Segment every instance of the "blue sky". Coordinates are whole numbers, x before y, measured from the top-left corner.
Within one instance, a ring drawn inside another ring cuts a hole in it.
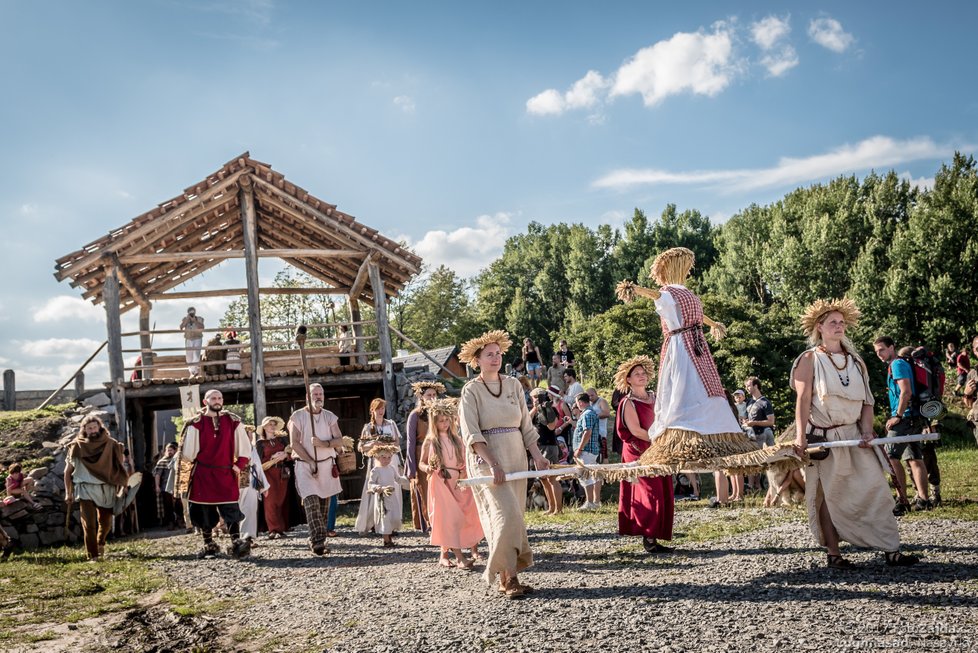
[[[656,216],[668,202],[702,211],[720,223],[748,204],[774,201],[793,188],[841,174],[893,169],[924,186],[956,148],[973,154],[978,138],[978,97],[972,65],[978,12],[970,3],[675,3],[419,3],[148,0],[144,2],[0,2],[0,171],[0,217],[6,242],[0,268],[0,367],[16,369],[20,388],[58,386],[104,337],[103,310],[82,304],[79,292],[52,278],[54,260],[166,200],[245,150],[329,202],[392,237],[405,237],[429,263],[446,263],[468,276],[497,256],[506,237],[522,230],[529,220],[619,224],[637,206]],[[187,284],[188,289],[243,286],[243,268],[230,262]],[[160,302],[153,310],[159,329],[178,320],[186,306]],[[213,301],[197,306],[213,325],[227,302]],[[262,278],[272,278],[278,265],[263,261]],[[106,373],[101,360],[91,371],[93,381]]]

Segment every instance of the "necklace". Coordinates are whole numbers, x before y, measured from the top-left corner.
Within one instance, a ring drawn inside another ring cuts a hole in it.
[[[651,403],[653,398],[650,393],[646,393],[644,397],[640,397],[633,393],[630,393],[631,398],[636,401],[644,403]]]
[[[847,371],[849,362],[849,355],[848,351],[842,351],[843,358],[843,364],[841,367],[836,364],[834,358],[834,352],[830,352],[823,346],[819,346],[819,350],[826,354],[832,365],[835,369],[838,377],[841,383],[844,387],[848,387],[850,385],[851,379],[849,372]],[[846,371],[845,379],[841,373],[841,372]]]
[[[491,396],[495,398],[500,398],[503,392],[503,388],[501,379],[499,380],[500,388],[498,392],[499,393],[495,393],[489,388],[488,384],[484,378],[480,376],[480,380],[484,385]]]

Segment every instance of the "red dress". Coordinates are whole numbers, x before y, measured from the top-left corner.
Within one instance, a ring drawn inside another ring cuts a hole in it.
[[[656,477],[640,477],[636,483],[625,481],[620,482],[619,499],[619,535],[639,535],[649,538],[671,540],[674,517],[674,495],[670,476]],[[623,443],[622,452],[622,462],[636,462],[651,443],[634,437],[624,422],[624,407],[631,399],[626,396],[620,402],[616,415],[616,432]],[[647,429],[652,425],[655,415],[654,404],[632,401],[642,428]]]
[[[282,461],[266,469],[265,473],[269,488],[263,498],[264,515],[268,531],[274,533],[285,533],[288,529],[288,506],[287,502],[291,471],[287,461]],[[274,454],[285,450],[289,440],[285,437],[275,437],[270,439],[259,440],[256,444],[259,455],[263,464],[268,462]]]

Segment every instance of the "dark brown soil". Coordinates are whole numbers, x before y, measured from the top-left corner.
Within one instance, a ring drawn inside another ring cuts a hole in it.
[[[177,653],[227,650],[226,645],[219,641],[220,637],[217,627],[208,618],[202,617],[179,616],[163,604],[130,610],[121,621],[106,631],[99,637],[98,650],[129,651],[153,651],[159,653]]]

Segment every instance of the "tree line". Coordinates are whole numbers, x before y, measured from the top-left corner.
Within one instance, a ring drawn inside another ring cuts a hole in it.
[[[790,412],[791,398],[786,378],[792,361],[805,347],[798,316],[814,299],[850,296],[864,312],[860,326],[850,334],[882,384],[883,367],[872,357],[872,339],[886,333],[902,344],[923,344],[935,350],[950,342],[963,343],[978,332],[978,229],[978,172],[974,158],[958,153],[935,174],[933,189],[920,190],[894,172],[844,177],[794,190],[765,206],[752,204],[719,226],[695,209],[681,210],[669,203],[656,219],[637,207],[621,229],[561,223],[545,225],[534,222],[506,241],[501,255],[472,280],[465,280],[443,265],[410,283],[390,307],[391,322],[426,349],[457,344],[489,328],[504,328],[516,338],[531,337],[547,357],[554,342],[566,337],[589,383],[607,388],[619,362],[639,352],[657,355],[662,337],[659,319],[648,299],[625,305],[616,300],[613,287],[625,278],[648,286],[651,261],[666,248],[683,245],[697,254],[690,287],[702,297],[706,314],[729,325],[728,338],[712,347],[726,387],[740,387],[747,376],[756,375],[766,382],[764,389],[782,415]]]

